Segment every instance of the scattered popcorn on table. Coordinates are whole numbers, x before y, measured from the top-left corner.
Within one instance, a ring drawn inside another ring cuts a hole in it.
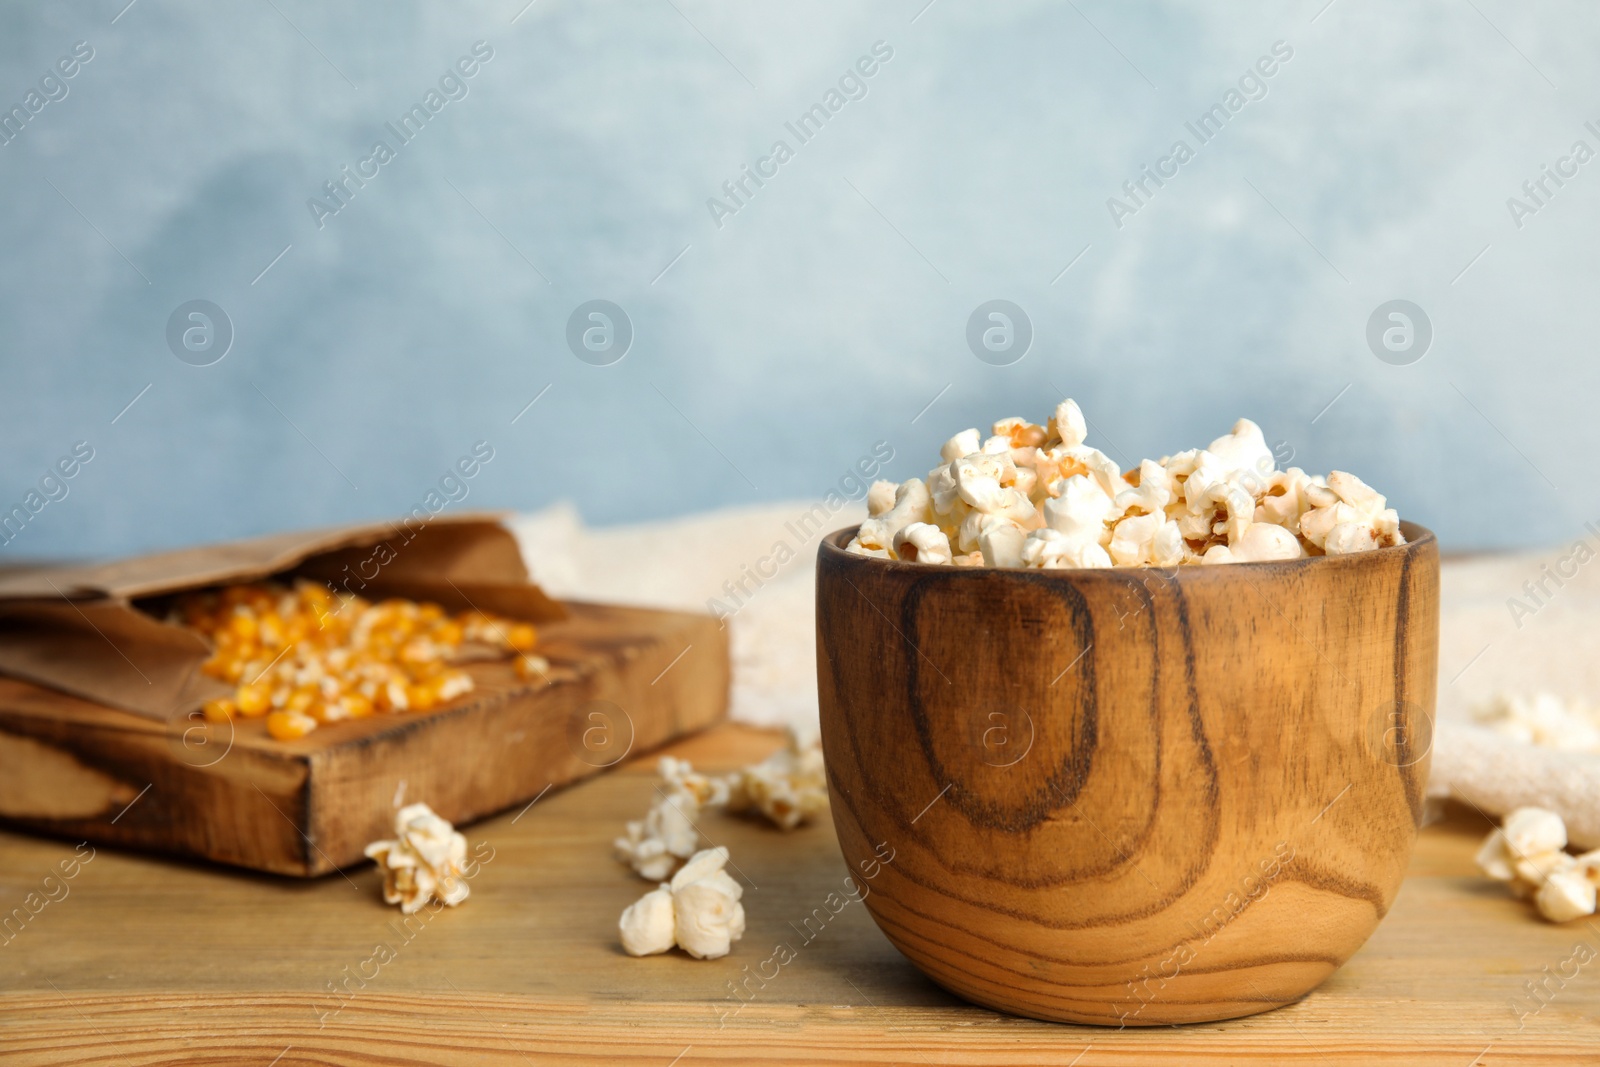
[[[682,860],[688,859],[699,849],[700,837],[694,823],[700,812],[701,804],[695,793],[683,788],[671,788],[662,795],[658,795],[643,819],[627,822],[625,836],[615,838],[614,847],[618,859],[628,864],[642,877],[652,881],[666,879]]]
[[[703,809],[721,808],[734,813],[757,811],[783,830],[791,830],[826,810],[828,801],[820,739],[815,733],[800,733],[791,728],[784,747],[763,761],[726,776],[711,776],[696,772],[688,761],[664,755],[657,765],[663,786],[644,819],[626,823],[627,834],[614,840],[617,857],[644,878],[662,883],[623,911],[619,924],[623,948],[633,956],[663,953],[676,945],[697,958],[711,959],[726,955],[745,927],[741,887],[723,869],[729,856],[726,846],[699,850],[700,835],[693,822]],[[672,875],[680,860],[688,861]]]
[[[1595,913],[1597,900],[1596,884],[1581,871],[1573,865],[1553,872],[1539,889],[1535,898],[1537,908],[1546,919],[1559,923]]]
[[[735,814],[758,812],[780,828],[789,831],[827,810],[828,798],[820,739],[814,732],[802,734],[790,728],[785,746],[763,761],[726,776],[711,776],[695,772],[688,761],[665,756],[657,763],[663,786],[643,819],[627,822],[625,835],[614,839],[615,855],[643,878],[659,882],[700,848],[701,837],[694,824],[703,810],[723,809]]]
[[[671,880],[646,894],[622,913],[619,923],[622,947],[631,955],[640,956],[662,953],[676,945],[697,959],[713,959],[728,955],[732,944],[743,936],[746,917],[741,903],[742,887],[723,870],[729,855],[725,846],[696,852]]]
[[[663,755],[658,764],[658,771],[671,792],[677,791],[689,793],[701,807],[720,807],[727,804],[729,792],[729,784],[726,778],[708,776],[694,771],[689,761]]]
[[[396,840],[376,841],[365,848],[365,855],[376,861],[384,876],[384,898],[387,903],[401,905],[404,914],[416,913],[433,898],[452,908],[468,898],[470,888],[462,876],[466,855],[466,838],[423,803],[405,806],[397,813],[395,827]]]
[[[760,763],[748,767],[728,777],[727,809],[733,813],[757,810],[781,829],[790,830],[826,811],[828,807],[828,797],[820,739],[815,733],[802,734],[791,727],[785,747]]]
[[[1477,721],[1498,733],[1521,743],[1574,752],[1600,753],[1600,710],[1578,701],[1568,701],[1549,693],[1541,692],[1530,696],[1499,694],[1487,703],[1473,709],[1473,716]]]
[[[202,712],[209,722],[264,716],[269,734],[280,741],[300,738],[325,723],[366,717],[376,713],[432,710],[474,690],[473,678],[456,665],[467,660],[516,655],[516,671],[521,678],[543,677],[550,664],[531,653],[538,641],[534,625],[470,610],[451,618],[438,604],[394,598],[375,603],[307,580],[298,580],[293,589],[271,582],[227,586],[219,590],[186,594],[175,601],[168,621],[196,630],[213,643],[214,652],[202,667],[203,673],[237,686],[232,697],[207,701]]]
[[[1566,852],[1567,833],[1560,815],[1544,809],[1525,806],[1506,815],[1502,827],[1491,832],[1477,854],[1477,863],[1487,876],[1509,883],[1515,897],[1532,898],[1539,913],[1552,922],[1563,922],[1595,913],[1600,882],[1600,849],[1575,857]]]
[[[1404,544],[1397,513],[1383,496],[1346,471],[1315,478],[1296,467],[1280,472],[1258,426],[1245,418],[1206,448],[1143,462],[1125,473],[1101,451],[1085,445],[1086,421],[1076,403],[1068,398],[1043,426],[1012,417],[995,423],[987,440],[975,429],[964,430],[941,446],[941,464],[923,479],[874,483],[868,494],[869,516],[847,547],[853,553],[889,559],[961,566],[1063,568],[1238,563],[1345,554]]]
[[[669,886],[663,882],[660,887],[647,893],[624,910],[619,921],[620,940],[625,951],[634,956],[644,956],[666,952],[676,945],[676,930],[673,899]]]
[[[663,788],[642,820],[628,821],[625,835],[614,839],[615,855],[642,877],[655,882],[667,878],[680,862],[697,853],[701,839],[694,823],[703,810],[722,808],[732,813],[759,812],[783,830],[791,830],[827,810],[828,799],[819,738],[814,733],[804,735],[790,729],[785,747],[763,761],[726,776],[710,776],[695,772],[688,761],[664,755],[657,765]]]

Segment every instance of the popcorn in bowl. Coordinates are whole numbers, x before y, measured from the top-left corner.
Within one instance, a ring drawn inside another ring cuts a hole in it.
[[[929,564],[1043,569],[1257,562],[1354,553],[1405,544],[1398,515],[1382,495],[1353,475],[1338,470],[1325,477],[1308,475],[1298,467],[1279,472],[1259,427],[1245,418],[1207,447],[1143,462],[1125,473],[1107,455],[1085,444],[1086,422],[1076,402],[1067,398],[1043,426],[1012,417],[995,422],[987,440],[974,428],[957,433],[941,447],[941,463],[923,479],[874,483],[868,495],[869,516],[846,547],[854,554]]]

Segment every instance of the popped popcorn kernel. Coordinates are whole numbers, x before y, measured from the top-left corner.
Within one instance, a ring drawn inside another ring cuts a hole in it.
[[[724,870],[729,854],[726,846],[696,852],[678,873],[625,909],[618,923],[623,950],[636,957],[666,952],[676,945],[697,959],[714,959],[726,956],[745,931],[745,914],[741,903],[742,887]]]
[[[625,834],[613,840],[616,857],[631,866],[640,877],[659,882],[668,877],[682,860],[688,859],[699,849],[700,835],[695,823],[700,813],[701,803],[696,794],[685,788],[672,788],[658,795],[643,820],[628,821],[625,826]]]
[[[735,814],[750,811],[759,812],[780,829],[791,830],[828,810],[828,796],[820,739],[816,734],[790,728],[785,746],[767,759],[729,776],[728,811]]]
[[[1564,821],[1554,811],[1533,807],[1516,809],[1504,818],[1502,826],[1488,834],[1476,857],[1477,864],[1488,877],[1508,883],[1514,897],[1532,900],[1538,912],[1549,921],[1562,923],[1595,913],[1600,882],[1600,849],[1575,857],[1565,851],[1568,839]]]
[[[1600,753],[1600,708],[1575,700],[1568,700],[1546,691],[1530,695],[1502,693],[1471,710],[1476,721],[1503,736],[1520,743],[1573,752]]]
[[[395,839],[374,842],[365,848],[365,854],[376,861],[384,876],[383,896],[387,904],[400,904],[403,914],[413,914],[434,899],[447,906],[456,907],[469,896],[470,890],[464,877],[466,850],[466,839],[426,804],[418,803],[401,808],[395,818]]]
[[[896,535],[894,549],[900,559],[910,562],[939,563],[951,563],[953,556],[951,546],[945,533],[936,526],[928,523],[912,523]]]
[[[1259,425],[1243,418],[1205,447],[1141,462],[1126,473],[1103,452],[1085,444],[1089,424],[1075,401],[1068,398],[1042,426],[1019,416],[998,420],[985,440],[974,427],[952,436],[940,449],[940,463],[923,479],[875,483],[869,494],[869,517],[846,547],[853,554],[956,566],[1059,568],[1204,565],[1285,561],[1324,555],[1346,555],[1406,544],[1398,513],[1383,495],[1347,471],[1312,477],[1297,467],[1281,471]]]
[[[878,517],[891,509],[894,505],[898,487],[896,483],[884,480],[878,480],[873,482],[869,488],[866,500],[869,517]]]

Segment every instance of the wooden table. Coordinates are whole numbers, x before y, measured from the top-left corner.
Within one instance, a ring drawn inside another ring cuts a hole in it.
[[[785,834],[754,822],[708,814],[702,829],[730,852],[747,882],[748,933],[727,959],[698,962],[678,953],[640,960],[622,954],[615,935],[618,913],[648,887],[610,857],[610,840],[652,797],[653,757],[469,828],[469,844],[487,856],[465,905],[403,928],[398,910],[381,904],[377,872],[368,866],[308,882],[100,849],[70,880],[45,882],[74,844],[0,832],[0,910],[22,906],[29,893],[56,895],[0,946],[0,1063],[11,1065],[201,1063],[311,1064],[460,1063],[507,1065],[553,1062],[692,1066],[704,1062],[971,1064],[1395,1064],[1459,1066],[1600,1063],[1600,922],[1549,925],[1473,870],[1472,854],[1487,824],[1459,809],[1424,831],[1398,902],[1369,944],[1318,991],[1292,1007],[1229,1023],[1126,1031],[1038,1023],[964,1005],[925,980],[882,937],[860,904],[850,903],[808,942],[796,927],[847,875],[829,824]],[[773,734],[727,725],[673,747],[705,770],[732,769],[776,747]],[[730,999],[730,983],[770,956],[780,940],[798,952],[747,1004]],[[1553,994],[1536,1014],[1523,983],[1546,978]],[[1580,942],[1594,948],[1574,977],[1569,961]]]

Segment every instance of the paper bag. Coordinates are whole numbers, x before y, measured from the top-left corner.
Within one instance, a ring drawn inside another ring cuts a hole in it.
[[[189,713],[210,697],[229,695],[234,687],[199,671],[213,649],[196,631],[164,622],[162,598],[181,592],[268,578],[307,577],[324,581],[336,590],[372,599],[393,596],[437,602],[450,611],[476,609],[539,623],[566,617],[566,612],[531,581],[514,538],[494,514],[472,513],[279,534],[95,564],[34,569],[0,575],[0,672],[163,721]]]

